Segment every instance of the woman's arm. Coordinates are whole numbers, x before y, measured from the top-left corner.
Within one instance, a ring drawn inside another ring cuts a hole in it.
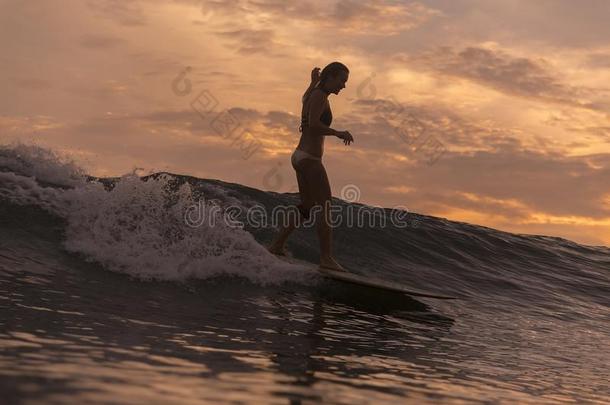
[[[305,92],[302,98],[303,102],[306,99],[309,94],[317,84],[319,82],[320,78],[320,67],[316,67],[312,70],[311,75],[311,81],[309,86]]]
[[[343,131],[338,131],[322,123],[320,123],[320,125],[314,129],[314,133],[317,135],[326,136],[336,136],[340,138],[341,138],[341,133],[345,132]]]
[[[311,92],[315,86],[316,85],[310,85],[306,90],[302,97],[302,102],[304,103],[306,99]]]
[[[312,134],[316,135],[325,136],[338,136],[344,131],[338,131],[333,129],[320,121],[321,114],[326,103],[326,99],[322,92],[316,92],[311,95],[311,99],[309,102],[309,118],[308,125]]]

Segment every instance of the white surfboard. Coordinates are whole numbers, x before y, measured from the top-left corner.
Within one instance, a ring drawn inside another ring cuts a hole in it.
[[[336,280],[355,284],[365,286],[402,293],[410,296],[440,299],[457,299],[457,297],[446,296],[422,291],[414,290],[398,283],[387,281],[376,278],[360,275],[350,272],[337,271],[321,267],[308,262],[284,256],[276,256],[279,258],[290,263],[304,265],[317,271],[326,277]]]

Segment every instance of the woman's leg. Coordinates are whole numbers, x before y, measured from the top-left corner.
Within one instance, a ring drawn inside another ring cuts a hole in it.
[[[330,225],[330,215],[331,193],[330,185],[326,171],[320,160],[310,159],[302,159],[299,163],[296,169],[302,208],[306,212],[310,211],[310,215],[315,215],[316,226],[320,244],[320,266],[340,271],[346,271],[343,267],[336,262],[332,256],[332,229]],[[289,222],[287,226],[280,229],[276,239],[269,249],[272,253],[281,254],[285,242],[287,238],[297,225],[293,222]]]
[[[321,161],[309,160],[313,163],[307,165],[307,168],[303,171],[306,179],[307,185],[308,197],[315,203],[317,207],[315,212],[316,218],[317,231],[320,243],[320,265],[332,269],[345,271],[345,269],[336,262],[332,256],[332,229],[330,225],[331,219],[330,214],[331,198],[332,198],[330,185],[326,171]]]
[[[296,227],[297,225],[296,218],[288,212],[286,224],[282,224],[279,229],[278,233],[268,249],[272,253],[280,255],[284,255],[284,246],[289,236]],[[310,200],[311,192],[305,175],[299,170],[295,168],[301,203],[302,210],[309,211],[313,204]],[[301,217],[301,221],[306,219]],[[300,170],[301,165],[297,166]]]

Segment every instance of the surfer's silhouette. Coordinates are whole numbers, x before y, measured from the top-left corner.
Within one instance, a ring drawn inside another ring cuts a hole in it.
[[[336,262],[332,255],[332,230],[330,223],[331,190],[327,174],[321,159],[323,153],[325,136],[331,135],[342,139],[345,145],[349,145],[354,139],[348,131],[340,131],[330,128],[332,120],[332,114],[328,100],[328,96],[332,93],[337,94],[344,88],[349,76],[349,70],[345,65],[339,62],[331,62],[322,71],[317,67],[311,71],[311,82],[302,99],[303,104],[300,129],[301,135],[298,145],[290,158],[296,173],[301,203],[297,206],[303,220],[308,220],[311,214],[320,213],[316,218],[316,226],[320,244],[320,267],[333,270],[346,271],[343,267]],[[278,255],[285,255],[284,245],[289,235],[297,227],[296,218],[288,216],[289,220],[287,224],[281,227],[273,242],[268,247],[269,251]]]

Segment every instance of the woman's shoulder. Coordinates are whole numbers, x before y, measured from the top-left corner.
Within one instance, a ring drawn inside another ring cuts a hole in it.
[[[303,98],[309,97],[310,96],[314,94],[320,94],[325,97],[328,96],[328,93],[321,88],[319,87],[314,87],[306,92]],[[314,93],[315,90],[319,90],[319,92],[316,92]]]
[[[328,96],[328,94],[322,89],[318,87],[317,87],[313,89],[312,89],[304,100],[309,99],[321,101],[323,101],[327,100]],[[321,90],[319,91],[314,91],[316,90]]]

